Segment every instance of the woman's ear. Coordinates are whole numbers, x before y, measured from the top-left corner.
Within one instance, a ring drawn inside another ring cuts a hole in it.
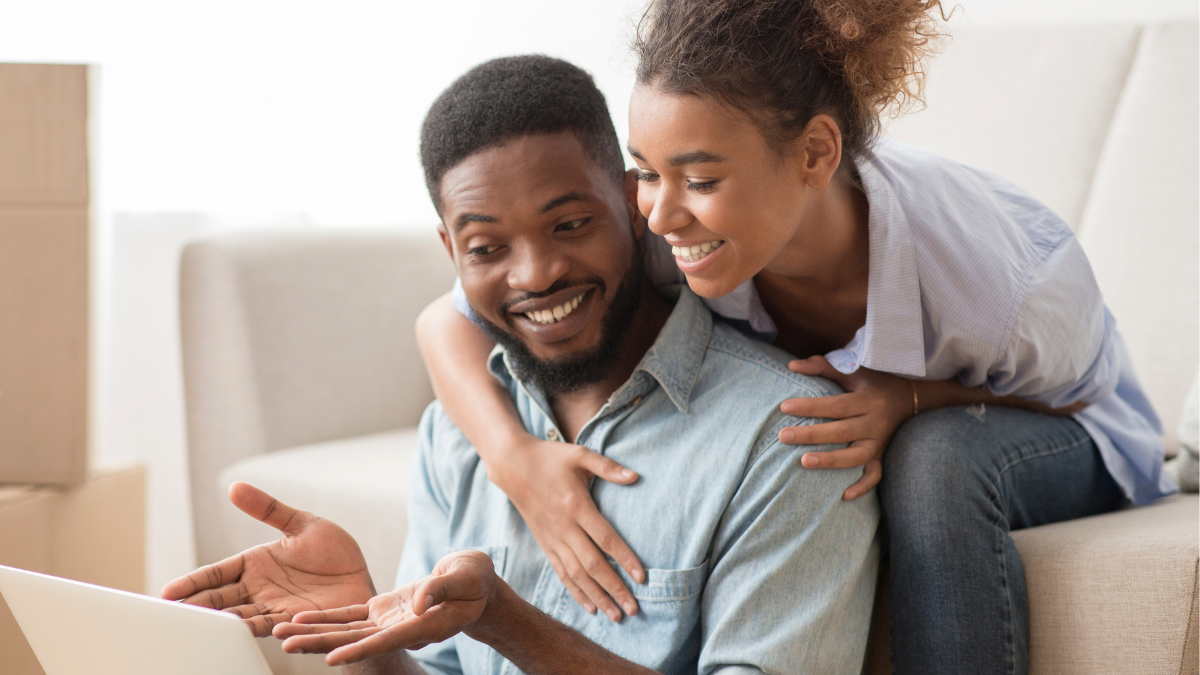
[[[839,168],[842,156],[842,139],[840,129],[836,121],[830,115],[818,114],[811,119],[794,143],[793,149],[802,178],[807,186],[814,189],[823,189],[830,183]]]
[[[646,222],[639,209],[637,200],[638,182],[637,177],[639,173],[637,169],[631,169],[625,172],[623,185],[626,207],[634,236],[639,239],[643,236],[646,228]]]

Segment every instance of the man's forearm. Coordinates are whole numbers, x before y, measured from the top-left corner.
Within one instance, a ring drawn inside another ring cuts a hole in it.
[[[489,615],[466,631],[468,636],[493,648],[528,675],[587,675],[600,672],[606,673],[650,675],[653,671],[609,652],[571,628],[547,615],[523,600],[505,584],[502,588],[494,611],[489,606]]]

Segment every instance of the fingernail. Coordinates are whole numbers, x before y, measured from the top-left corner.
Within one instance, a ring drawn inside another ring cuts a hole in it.
[[[806,468],[815,468],[819,466],[820,462],[818,457],[810,453],[803,456],[801,462],[802,460],[802,465]]]
[[[608,617],[612,622],[617,623],[621,620],[621,614],[618,610],[614,609],[610,609],[606,611]]]
[[[643,569],[639,568],[635,568],[632,573],[632,575],[636,582],[640,584],[645,582],[645,573]]]
[[[788,430],[780,431],[780,438],[781,442],[790,444],[794,442],[794,433]]]
[[[623,608],[626,614],[627,615],[632,616],[636,610],[636,606],[631,602],[623,604]]]
[[[584,605],[584,609],[590,614],[595,614],[596,608],[592,603],[588,603]]]
[[[847,490],[844,496],[845,500],[853,500],[858,496],[856,492],[852,490]]]
[[[428,609],[434,605],[434,599],[432,595],[425,595],[425,608]]]
[[[620,472],[623,477],[627,479],[630,479],[634,477],[635,473],[631,470],[627,468],[622,468],[621,472]]]

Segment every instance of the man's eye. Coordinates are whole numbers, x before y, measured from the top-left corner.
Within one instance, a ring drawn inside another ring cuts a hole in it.
[[[655,182],[659,179],[659,175],[654,173],[643,171],[639,171],[637,175],[637,180],[641,182],[646,182],[648,183]]]
[[[498,245],[487,245],[469,249],[469,254],[476,256],[487,256],[501,247]]]
[[[687,189],[691,191],[701,192],[701,193],[710,191],[718,181],[699,182],[687,182]]]
[[[577,219],[562,223],[555,227],[556,231],[570,231],[575,230],[587,224],[591,220],[590,216],[585,218]]]

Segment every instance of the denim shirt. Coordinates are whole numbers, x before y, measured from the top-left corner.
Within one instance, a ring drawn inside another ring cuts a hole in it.
[[[799,464],[800,451],[777,440],[781,428],[814,422],[781,414],[778,402],[793,396],[828,396],[839,392],[832,383],[791,373],[785,366],[789,356],[714,320],[703,302],[684,286],[666,291],[679,296],[668,321],[630,378],[582,429],[575,441],[640,473],[640,480],[628,487],[595,480],[591,491],[601,512],[636,553],[647,571],[647,583],[639,584],[612,563],[639,602],[639,612],[614,624],[601,613],[586,614],[559,580],[524,521],[503,492],[491,483],[476,452],[435,401],[423,416],[409,509],[410,526],[396,585],[421,579],[446,553],[470,548],[488,553],[498,573],[524,600],[611,652],[663,673],[859,673],[863,662],[878,562],[875,534],[879,518],[874,492],[853,501],[842,501],[841,493],[861,476],[861,469],[808,471]],[[511,674],[520,671],[492,649],[461,634],[412,653],[429,673]],[[527,431],[542,438],[562,438],[543,395],[515,379],[502,349],[491,355],[489,368],[508,389]]]

